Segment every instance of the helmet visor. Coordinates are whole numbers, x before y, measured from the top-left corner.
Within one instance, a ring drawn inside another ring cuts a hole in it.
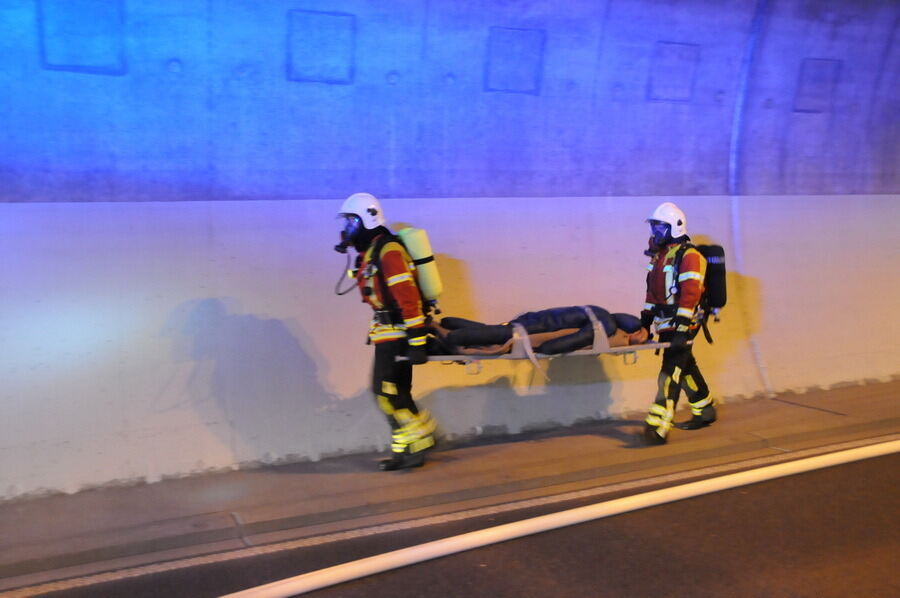
[[[342,240],[353,240],[358,234],[363,225],[360,217],[355,214],[341,214],[340,216],[344,218],[344,225],[341,234]]]
[[[649,221],[651,234],[653,237],[655,243],[662,244],[668,241],[671,237],[671,225],[665,222],[651,219]]]

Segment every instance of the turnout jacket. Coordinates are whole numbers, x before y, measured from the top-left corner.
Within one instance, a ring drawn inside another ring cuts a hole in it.
[[[691,320],[690,329],[695,330],[700,326],[703,315],[700,306],[700,300],[705,289],[703,285],[707,264],[706,258],[695,248],[691,247],[684,251],[680,264],[679,271],[675,271],[675,262],[681,243],[672,243],[662,248],[652,256],[648,265],[647,290],[644,309],[654,311],[654,321],[658,332],[673,330],[675,326],[675,317],[682,317]]]
[[[357,266],[354,274],[364,302],[369,304],[375,312],[369,331],[369,340],[375,344],[406,338],[411,346],[425,345],[426,335],[425,317],[420,294],[415,277],[415,265],[403,245],[394,239],[381,244],[382,234],[373,239],[368,249],[357,258]],[[380,251],[377,260],[373,253],[380,245]]]

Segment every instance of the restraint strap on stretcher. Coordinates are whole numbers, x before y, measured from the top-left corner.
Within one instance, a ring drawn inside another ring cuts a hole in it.
[[[634,354],[638,351],[645,350],[657,350],[669,348],[670,343],[653,342],[634,345],[629,345],[617,347],[610,347],[605,329],[591,309],[586,306],[582,306],[592,324],[594,331],[593,346],[589,349],[583,349],[565,353],[548,355],[535,352],[532,346],[526,330],[521,324],[516,323],[512,324],[513,334],[513,344],[509,353],[497,355],[459,354],[443,355],[432,355],[428,356],[428,361],[454,362],[469,364],[486,360],[515,360],[528,359],[536,369],[540,371],[545,378],[549,379],[538,360],[570,356],[592,356],[604,354]],[[406,359],[401,356],[397,359]]]

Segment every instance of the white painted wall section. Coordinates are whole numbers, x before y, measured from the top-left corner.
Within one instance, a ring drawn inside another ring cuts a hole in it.
[[[337,200],[232,202],[0,204],[0,499],[44,491],[74,491],[94,485],[186,475],[243,464],[309,459],[386,447],[387,430],[368,393],[372,349],[364,344],[369,312],[355,293],[337,298],[333,291],[345,260],[330,249],[337,240]],[[898,373],[896,304],[900,209],[896,196],[803,197],[406,199],[384,201],[389,221],[427,228],[445,281],[444,313],[491,322],[506,321],[527,310],[594,303],[610,310],[637,313],[643,303],[646,230],[644,219],[661,200],[674,199],[687,213],[695,241],[724,244],[732,268],[739,254],[743,268],[730,271],[729,300],[711,347],[701,341],[696,354],[715,394],[731,401],[765,392],[765,376],[774,390],[889,377]],[[483,373],[470,377],[462,367],[431,364],[416,369],[414,393],[438,417],[442,433],[450,437],[566,424],[647,409],[653,396],[659,359],[646,352],[633,367],[614,357],[557,359],[549,363],[550,383],[543,383],[527,362],[485,362]]]

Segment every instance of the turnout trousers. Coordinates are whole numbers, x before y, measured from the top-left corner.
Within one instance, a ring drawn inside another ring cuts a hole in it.
[[[391,449],[393,453],[412,454],[431,448],[434,444],[433,433],[437,425],[427,410],[419,410],[412,397],[412,364],[408,360],[396,361],[397,356],[406,356],[408,345],[406,339],[397,339],[376,344],[372,380],[372,388],[378,408],[385,414],[392,433]]]
[[[652,427],[661,439],[665,439],[673,424],[675,409],[683,389],[690,404],[694,418],[708,418],[710,422],[715,420],[715,410],[709,389],[700,371],[692,352],[692,344],[682,348],[669,348],[664,350],[661,369],[658,378],[658,387],[656,396],[645,421],[648,426]],[[659,334],[659,342],[670,342],[673,332],[669,331]],[[695,337],[698,331],[694,331],[691,338]]]

